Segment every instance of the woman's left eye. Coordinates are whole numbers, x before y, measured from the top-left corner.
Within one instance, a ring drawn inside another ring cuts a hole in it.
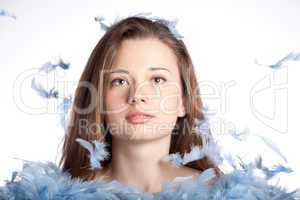
[[[159,80],[160,79],[164,81],[165,83],[166,79],[160,76],[156,76],[152,79],[157,80]],[[156,80],[155,82],[157,82]]]

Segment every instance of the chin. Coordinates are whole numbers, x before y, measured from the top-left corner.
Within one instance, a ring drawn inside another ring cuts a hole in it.
[[[143,134],[144,135],[138,134],[135,134],[128,136],[128,140],[134,142],[143,142],[143,143],[159,140],[167,137],[171,135],[169,134],[152,135],[150,134],[147,135]]]

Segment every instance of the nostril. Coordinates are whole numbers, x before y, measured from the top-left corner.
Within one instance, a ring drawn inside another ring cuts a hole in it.
[[[130,104],[134,103],[141,102],[139,101],[145,102],[145,99],[143,98],[131,97],[131,99],[130,97],[128,101]]]

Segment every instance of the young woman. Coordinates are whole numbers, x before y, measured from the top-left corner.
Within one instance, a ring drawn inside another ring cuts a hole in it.
[[[195,119],[203,120],[202,105],[197,81],[191,58],[183,41],[177,38],[163,21],[154,21],[141,17],[134,16],[121,20],[110,27],[95,47],[82,74],[75,93],[74,104],[72,108],[71,118],[64,141],[63,152],[60,165],[63,170],[70,173],[72,177],[77,177],[86,180],[116,180],[126,185],[134,186],[148,192],[160,192],[164,182],[173,180],[177,177],[188,177],[195,178],[203,171],[209,168],[214,168],[218,177],[222,173],[207,157],[188,163],[180,168],[169,162],[163,161],[164,157],[172,153],[179,153],[183,154],[189,152],[193,146],[202,145],[201,137],[195,133]],[[108,144],[107,149],[110,155],[108,159],[102,162],[100,170],[91,170],[89,164],[89,152],[77,143],[75,138],[81,138],[88,141],[98,140]]]
[[[29,162],[25,163],[21,172],[13,172],[11,180],[7,182],[5,186],[0,188],[0,199],[41,199],[45,200],[70,199],[76,200],[87,199],[93,200],[104,199],[124,200],[143,199],[197,199],[201,200],[214,199],[235,200],[288,199],[293,200],[300,199],[299,190],[289,191],[280,186],[268,184],[268,180],[280,172],[287,172],[288,169],[280,165],[272,169],[264,166],[261,159],[257,159],[254,163],[247,164],[240,162],[241,170],[233,163],[233,173],[223,174],[207,156],[199,160],[188,159],[177,167],[164,158],[177,153],[183,154],[191,151],[192,147],[197,146],[207,147],[207,132],[199,133],[194,122],[203,118],[201,98],[199,96],[198,85],[191,59],[185,46],[181,40],[174,36],[172,31],[163,23],[135,16],[127,18],[111,26],[96,46],[84,70],[75,94],[75,101],[72,108],[71,118],[64,142],[63,153],[59,167],[52,163]],[[106,150],[101,151],[100,167],[94,169],[97,160],[90,160],[95,153],[78,141],[91,142],[95,145],[95,150],[105,143]],[[261,172],[261,176],[255,176],[256,172]],[[213,155],[209,153],[210,159],[214,159]],[[162,185],[167,182],[172,184]],[[188,177],[183,179],[177,177]]]

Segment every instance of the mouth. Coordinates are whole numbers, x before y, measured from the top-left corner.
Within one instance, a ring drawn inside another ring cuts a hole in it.
[[[132,124],[140,124],[148,122],[148,121],[154,117],[154,116],[148,114],[138,113],[130,113],[130,114],[126,116],[127,123],[128,122]]]

